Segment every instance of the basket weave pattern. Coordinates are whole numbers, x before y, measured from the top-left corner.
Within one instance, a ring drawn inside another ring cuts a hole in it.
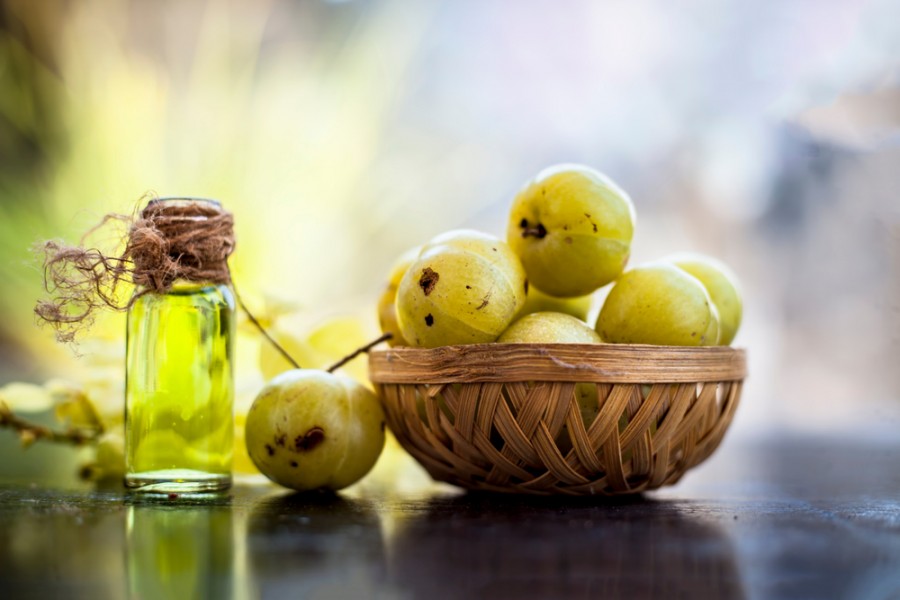
[[[719,445],[738,404],[746,368],[744,351],[721,347],[681,348],[651,346],[495,344],[437,348],[430,350],[400,348],[370,353],[370,373],[382,400],[391,429],[405,449],[413,455],[435,479],[471,489],[535,494],[606,495],[635,493],[674,483],[690,468],[705,460]]]

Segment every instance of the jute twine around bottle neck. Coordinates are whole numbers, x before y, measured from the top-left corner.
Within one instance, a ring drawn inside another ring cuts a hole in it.
[[[108,215],[82,239],[81,245],[74,246],[48,240],[39,247],[43,254],[44,286],[50,297],[39,301],[35,307],[36,317],[56,328],[58,341],[72,342],[78,332],[92,324],[97,309],[127,310],[140,296],[149,293],[167,293],[176,280],[222,284],[232,283],[227,260],[235,246],[233,216],[214,201],[188,199],[150,200],[138,217],[114,214]],[[120,256],[110,256],[97,249],[85,247],[85,238],[112,222],[125,223],[128,228],[126,245]],[[126,303],[120,299],[119,284],[129,280],[137,286],[136,292]]]
[[[131,278],[136,285],[160,293],[168,291],[176,279],[199,282],[230,283],[230,273],[227,261],[235,246],[232,214],[222,209],[218,204],[207,201],[179,201],[152,201],[141,213],[140,218],[131,225],[128,244],[124,253],[133,263]]]

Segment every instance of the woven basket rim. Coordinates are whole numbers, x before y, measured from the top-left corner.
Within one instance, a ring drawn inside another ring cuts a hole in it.
[[[454,383],[477,382],[554,381],[612,383],[673,383],[739,381],[746,377],[746,349],[723,346],[688,347],[635,344],[522,344],[491,343],[437,347],[430,349],[403,347],[369,351],[369,379],[378,384]]]

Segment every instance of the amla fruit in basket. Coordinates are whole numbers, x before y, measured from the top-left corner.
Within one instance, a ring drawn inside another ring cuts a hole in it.
[[[530,314],[521,318],[511,325],[497,340],[501,343],[602,343],[600,336],[583,321],[570,315],[558,312],[543,311]]]
[[[570,315],[554,312],[538,312],[526,316],[518,320],[503,333],[497,342],[503,343],[602,343],[600,336],[584,322]],[[581,417],[586,427],[590,426],[598,412],[598,399],[595,384],[579,383],[575,389],[576,399]]]
[[[392,337],[388,341],[389,346],[409,346],[399,327],[395,302],[400,281],[413,262],[418,258],[421,248],[417,247],[406,251],[396,260],[390,270],[387,283],[378,301],[378,316],[379,324],[383,333],[391,333]]]
[[[524,265],[530,283],[551,296],[572,297],[588,294],[612,281],[623,271],[628,260],[635,222],[635,211],[629,196],[611,180],[597,171],[583,165],[559,165],[542,171],[517,195],[511,208],[507,231],[507,240]]]
[[[628,271],[618,279],[607,297],[601,310],[596,325],[596,330],[605,342],[622,343],[686,346],[717,345],[719,338],[719,317],[715,306],[705,288],[699,280],[671,264],[662,262],[644,265]]]
[[[681,253],[665,259],[696,278],[703,284],[718,312],[720,329],[718,344],[723,345],[730,345],[734,339],[742,319],[742,301],[736,277],[728,267],[720,261],[704,255],[695,253]]]
[[[490,235],[471,230],[459,230],[442,234],[424,246],[419,256],[402,277],[397,293],[396,304],[398,322],[403,338],[414,346],[428,348],[450,345],[494,342],[507,327],[524,304],[527,288],[525,273],[519,260],[506,243]]]

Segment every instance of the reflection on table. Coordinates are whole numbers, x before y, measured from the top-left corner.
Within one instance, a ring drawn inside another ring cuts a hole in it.
[[[61,489],[46,485],[0,485],[0,599],[13,598],[277,598],[521,598],[900,598],[900,538],[898,526],[900,481],[889,476],[900,462],[900,447],[852,445],[823,440],[756,447],[727,447],[678,487],[630,499],[588,498],[535,498],[470,493],[429,483],[416,490],[376,480],[340,495],[296,494],[268,485],[236,486],[229,495],[212,498],[180,497],[151,500],[127,494],[123,489]]]
[[[233,597],[233,528],[232,509],[226,496],[218,504],[191,506],[185,506],[144,503],[129,506],[127,513],[125,554],[127,567],[128,598],[135,599],[163,598],[175,600],[183,598],[205,598],[228,599]]]

